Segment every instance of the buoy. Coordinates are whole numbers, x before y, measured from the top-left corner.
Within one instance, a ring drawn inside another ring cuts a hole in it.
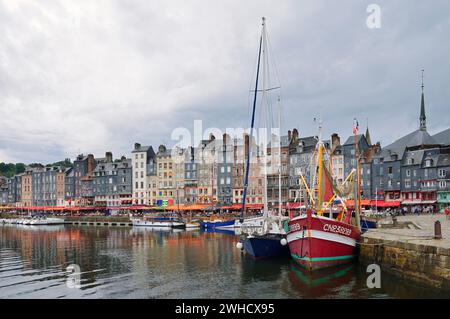
[[[284,238],[283,237],[280,241],[281,245],[284,246],[287,244],[287,240]]]
[[[243,244],[240,242],[239,241],[236,245],[237,248],[241,250],[243,248]]]

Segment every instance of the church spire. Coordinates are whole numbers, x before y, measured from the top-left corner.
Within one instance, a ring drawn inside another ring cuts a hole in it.
[[[367,142],[369,146],[372,145],[370,136],[368,122],[368,118],[367,120],[367,126],[365,135],[366,139]]]
[[[424,85],[423,81],[424,75],[424,70],[422,70],[422,83],[421,87],[422,89],[421,102],[420,121],[420,130],[425,131],[426,131],[426,117],[425,112],[424,93]]]

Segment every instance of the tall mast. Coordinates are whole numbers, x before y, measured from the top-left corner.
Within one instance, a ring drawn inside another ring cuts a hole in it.
[[[322,214],[323,198],[323,153],[322,132],[322,121],[320,117],[319,119],[319,131],[318,152],[318,192],[316,206],[316,210],[320,216]]]
[[[358,130],[358,126],[359,126],[357,121],[355,117],[354,122],[354,127],[353,131],[354,135],[355,151],[355,153],[357,176],[356,180],[357,184],[355,188],[356,193],[354,206],[355,208],[355,217],[357,226],[361,231],[360,218],[360,174],[361,174],[359,157],[358,138],[357,139]]]
[[[261,106],[268,105],[267,100],[267,90],[268,68],[268,61],[267,40],[266,27],[265,23],[265,19],[263,16],[262,39],[262,48],[263,68],[262,77],[263,75],[262,82],[262,89]],[[266,146],[265,152],[264,163],[264,216],[267,216],[268,210],[268,170],[267,166],[268,162],[268,151]],[[266,108],[266,128],[268,129],[271,125],[269,118],[269,114]],[[271,142],[271,146],[273,146],[272,134],[270,133]],[[271,155],[273,159],[273,152],[271,149]]]
[[[279,216],[281,216],[282,202],[282,193],[281,182],[282,182],[281,175],[282,165],[281,154],[281,142],[282,144],[281,137],[281,110],[280,97],[278,97],[278,112],[279,110],[278,119],[279,139],[279,145],[278,149],[279,155],[279,174],[278,178],[279,190]]]
[[[244,218],[246,198],[247,193],[248,181],[250,161],[251,151],[251,143],[253,135],[255,116],[256,105],[258,88],[259,73],[261,56],[261,51],[263,35],[265,30],[265,19],[263,16],[262,21],[262,32],[260,37],[259,46],[258,59],[256,76],[254,96],[253,103],[252,116],[251,125],[247,155],[245,175],[244,190],[241,215],[242,220]],[[245,139],[244,141],[244,147],[245,145]]]

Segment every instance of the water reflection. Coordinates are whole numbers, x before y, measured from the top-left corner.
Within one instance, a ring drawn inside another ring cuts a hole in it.
[[[289,273],[289,277],[296,288],[303,293],[303,298],[318,298],[336,295],[337,298],[344,289],[348,291],[354,283],[355,270],[356,266],[355,264],[349,264],[331,268],[318,270],[311,272],[299,266],[293,262],[291,262]]]
[[[365,283],[367,276],[361,266],[353,264],[340,268],[311,274],[298,267],[290,259],[254,260],[235,248],[238,237],[233,231],[219,231],[205,232],[195,229],[191,230],[119,227],[66,226],[62,225],[44,226],[5,225],[0,227],[0,298],[330,298],[343,297],[347,298],[426,297],[442,297],[438,292],[413,286],[397,278],[383,276],[381,290],[367,290]]]

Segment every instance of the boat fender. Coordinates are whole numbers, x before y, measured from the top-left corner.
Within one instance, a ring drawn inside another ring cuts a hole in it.
[[[283,237],[280,241],[280,243],[283,247],[284,246],[287,244],[287,240],[284,238]]]
[[[236,245],[236,249],[237,247],[240,251],[241,250],[243,249],[243,245],[242,242],[238,242]]]
[[[269,221],[267,220],[265,220],[263,224],[263,234],[267,234],[269,229]]]

